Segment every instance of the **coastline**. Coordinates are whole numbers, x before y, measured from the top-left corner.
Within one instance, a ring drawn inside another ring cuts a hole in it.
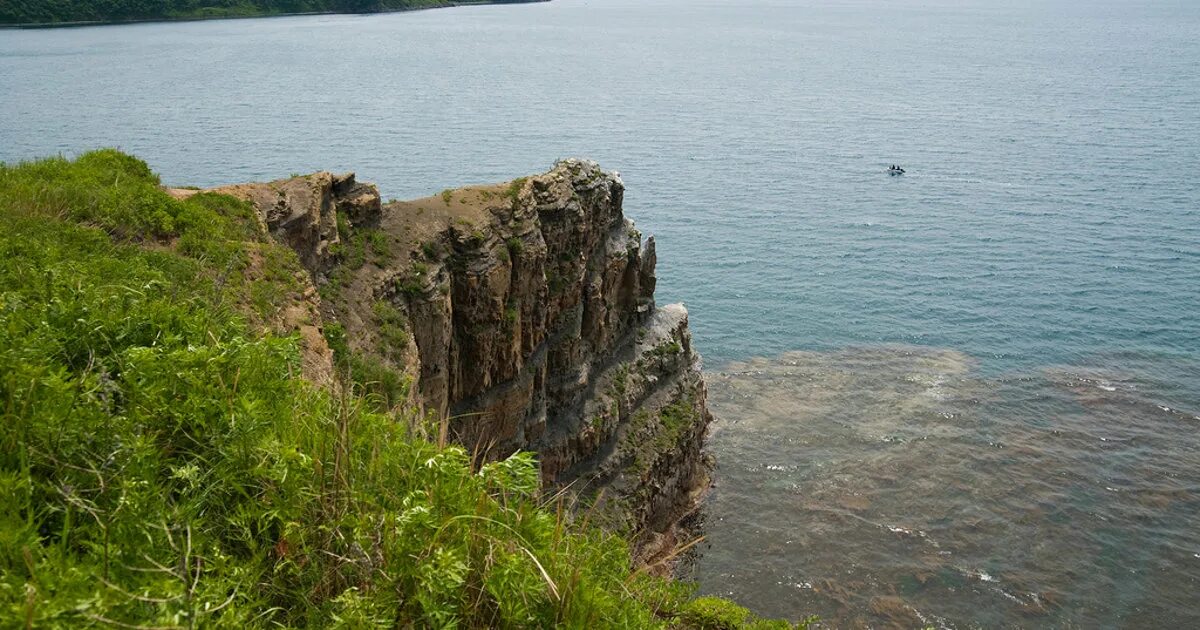
[[[107,20],[14,24],[0,24],[0,30],[30,30],[137,24],[175,22],[191,22],[221,20],[254,19],[285,17],[327,15],[373,15],[472,6],[511,4],[526,4],[547,2],[551,0],[483,0],[455,1],[451,0],[434,5],[388,9],[360,13],[332,11],[273,13],[260,13],[254,14],[168,17],[122,20]]]

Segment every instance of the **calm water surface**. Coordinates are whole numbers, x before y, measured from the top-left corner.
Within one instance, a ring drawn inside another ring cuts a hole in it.
[[[495,181],[546,169],[557,157],[588,156],[623,174],[628,212],[659,238],[661,299],[686,302],[712,377],[718,484],[703,510],[707,542],[690,570],[704,591],[734,595],[763,614],[817,614],[837,626],[1200,626],[1200,136],[1200,2],[1158,1],[611,0],[556,0],[548,4],[480,7],[375,16],[330,16],[0,32],[0,161],[115,145],[145,158],[171,184],[214,185],[323,169],[356,171],[392,198],[415,197],[467,182]],[[882,173],[893,162],[909,168],[902,178]]]

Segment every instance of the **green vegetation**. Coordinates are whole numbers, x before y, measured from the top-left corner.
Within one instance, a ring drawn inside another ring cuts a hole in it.
[[[344,215],[337,215],[336,222],[338,241],[330,246],[329,251],[336,263],[327,273],[327,279],[319,288],[322,299],[329,303],[338,304],[343,301],[343,290],[353,282],[354,272],[360,269],[369,262],[381,268],[395,257],[388,234],[377,228],[354,227]]]
[[[682,352],[682,346],[674,339],[672,338],[667,341],[653,348],[649,353],[650,356],[659,359],[676,355]]]
[[[630,469],[640,474],[650,471],[660,453],[669,452],[676,449],[684,432],[695,426],[699,419],[698,412],[689,393],[664,408],[655,416],[644,410],[640,411],[632,417],[627,446],[633,457],[629,463]]]
[[[391,259],[392,254],[387,234],[377,228],[352,228],[340,216],[338,220],[339,241],[330,247],[330,253],[337,257],[342,265],[351,270],[361,269],[368,261],[379,265]]]
[[[506,247],[509,254],[514,258],[519,257],[523,251],[524,245],[523,241],[520,238],[512,237],[506,240]]]
[[[164,194],[145,163],[114,151],[98,151],[71,161],[55,159],[0,167],[0,396],[5,427],[0,432],[0,620],[12,627],[250,628],[269,627],[708,627],[708,604],[688,604],[689,587],[631,571],[629,549],[622,539],[572,520],[558,503],[543,503],[536,461],[527,452],[474,469],[465,450],[428,440],[430,430],[397,392],[367,387],[388,369],[357,363],[338,324],[325,326],[340,369],[359,385],[324,389],[301,379],[299,341],[258,324],[296,298],[287,290],[255,296],[254,282],[291,275],[294,257],[263,235],[248,206],[230,197],[202,194],[180,202]],[[375,315],[390,322],[395,311],[386,303]]]
[[[357,352],[351,349],[343,325],[335,322],[326,325],[324,332],[328,344],[334,355],[334,364],[344,382],[349,384],[353,393],[375,411],[388,412],[407,401],[411,383],[407,377],[386,365],[374,355]]]
[[[411,300],[421,297],[426,291],[425,285],[421,279],[417,276],[411,275],[405,275],[397,280],[397,290],[406,296]]]
[[[523,188],[528,178],[522,177],[511,181],[504,192],[504,196],[508,198],[510,203],[510,207],[515,211],[517,207],[520,192]]]
[[[699,597],[687,603],[681,612],[680,617],[689,627],[698,630],[736,630],[740,629],[759,630],[790,630],[794,628],[805,630],[818,621],[816,617],[807,618],[795,626],[781,620],[767,620],[756,617],[746,609],[726,600],[715,597]]]
[[[628,389],[629,368],[628,364],[622,364],[615,372],[610,388],[610,395],[615,395],[619,397],[623,397]]]
[[[409,337],[406,327],[406,320],[399,310],[386,301],[379,301],[372,306],[378,322],[379,332],[383,346],[380,352],[397,362],[402,359],[408,345]]]
[[[262,16],[295,13],[330,12],[365,13],[446,6],[451,4],[445,0],[107,0],[100,2],[93,0],[7,0],[0,4],[0,24],[44,24],[82,22],[108,22]],[[519,0],[495,0],[501,2],[523,1]]]
[[[520,304],[516,300],[510,299],[505,308],[503,318],[504,326],[506,330],[510,331],[514,330],[517,323],[520,317]]]
[[[372,254],[378,259],[385,260],[391,257],[391,250],[387,235],[384,231],[377,229],[370,229],[364,231],[368,243]]]
[[[442,256],[442,246],[440,242],[435,240],[431,240],[421,244],[420,248],[427,261],[436,261]]]

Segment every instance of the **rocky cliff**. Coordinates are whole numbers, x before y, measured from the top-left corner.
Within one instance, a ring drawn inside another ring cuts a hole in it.
[[[320,291],[322,327],[346,365],[368,375],[392,374],[399,385],[385,392],[385,403],[418,405],[481,459],[500,458],[520,449],[537,451],[546,484],[564,487],[590,505],[594,515],[632,533],[664,532],[694,505],[695,493],[706,485],[708,467],[700,448],[710,419],[697,353],[692,348],[684,306],[655,307],[655,240],[644,240],[621,210],[624,188],[620,178],[587,161],[567,160],[546,173],[506,183],[449,190],[429,198],[383,204],[374,186],[328,173],[217,189],[251,202],[275,239],[293,246]]]

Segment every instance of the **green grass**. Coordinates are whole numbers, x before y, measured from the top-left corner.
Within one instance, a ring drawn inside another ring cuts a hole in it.
[[[519,195],[524,186],[528,178],[522,177],[511,181],[504,192],[504,196],[508,198],[510,203],[510,207],[515,211],[518,203]]]
[[[289,273],[294,256],[266,239],[244,203],[208,194],[177,202],[158,189],[158,180],[141,161],[110,150],[79,157],[0,166],[0,396],[4,425],[0,435],[0,617],[6,626],[48,628],[105,627],[218,628],[303,627],[684,627],[689,587],[631,571],[628,545],[622,539],[579,523],[541,497],[536,461],[526,452],[475,470],[465,450],[430,441],[428,425],[398,399],[377,405],[366,387],[377,375],[356,364],[336,323],[325,325],[340,365],[359,372],[341,388],[323,389],[300,379],[298,338],[270,333],[254,321],[283,306],[288,292],[255,294],[252,251],[279,275]]]
[[[368,229],[365,233],[371,252],[376,259],[384,261],[389,260],[392,256],[390,244],[387,235],[384,231],[377,229]]]
[[[363,267],[368,261],[382,267],[394,257],[388,235],[378,228],[353,228],[345,217],[339,215],[336,222],[340,241],[330,246],[330,253],[334,255],[339,266],[354,271]]]
[[[409,335],[406,328],[406,320],[402,313],[389,303],[385,301],[378,301],[372,307],[377,320],[378,328],[382,343],[381,353],[396,361],[400,361],[408,346],[409,340]]]

